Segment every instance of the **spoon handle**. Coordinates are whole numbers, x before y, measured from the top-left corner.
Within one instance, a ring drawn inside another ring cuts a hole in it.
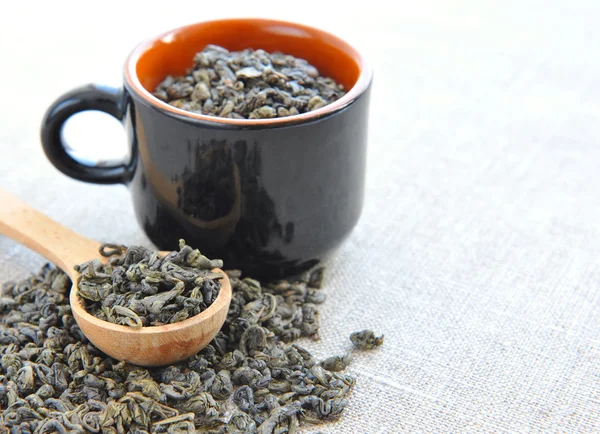
[[[0,188],[0,234],[4,235],[38,253],[62,269],[71,277],[75,276],[74,265],[99,256],[98,250],[99,243],[84,237],[56,222],[6,191]]]

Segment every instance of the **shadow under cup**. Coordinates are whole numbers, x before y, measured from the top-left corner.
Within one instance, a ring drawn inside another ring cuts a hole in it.
[[[180,237],[209,257],[223,259],[225,269],[240,268],[245,274],[261,278],[275,278],[303,272],[321,262],[345,240],[357,223],[363,206],[367,143],[369,102],[372,73],[360,54],[345,42],[323,31],[297,24],[270,20],[232,19],[193,24],[164,34],[137,47],[125,63],[124,89],[118,90],[95,85],[84,86],[62,96],[48,109],[42,128],[42,143],[47,156],[60,171],[76,179],[89,182],[126,184],[130,189],[137,218],[149,238],[160,250],[177,250]],[[180,75],[193,65],[192,57],[207,44],[216,44],[233,51],[249,48],[279,51],[305,59],[317,67],[321,75],[331,77],[343,84],[347,92],[343,98],[315,111],[285,118],[263,119],[227,119],[186,112],[171,106],[152,96],[152,91],[168,74]],[[120,119],[126,128],[132,151],[130,163],[114,167],[88,167],[74,160],[66,153],[60,138],[60,129],[69,116],[83,110],[102,110]]]

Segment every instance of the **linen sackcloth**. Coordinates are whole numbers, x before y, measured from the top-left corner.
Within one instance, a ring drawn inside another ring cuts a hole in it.
[[[125,57],[140,40],[188,22],[230,16],[261,16],[299,21],[332,31],[357,45],[373,62],[375,77],[372,97],[366,204],[358,226],[328,266],[320,341],[304,343],[319,357],[344,353],[350,346],[348,334],[366,327],[386,336],[379,350],[356,354],[350,370],[358,380],[341,421],[305,432],[342,433],[591,433],[600,431],[600,156],[599,7],[597,2],[524,1],[480,2],[463,0],[385,3],[373,0],[357,6],[319,1],[285,2],[120,2],[105,0],[100,7],[84,2],[15,2],[4,4],[0,19],[0,69],[2,101],[0,112],[0,184],[65,225],[89,237],[150,245],[136,223],[126,187],[84,184],[63,176],[44,158],[39,141],[39,125],[46,107],[60,94],[88,81],[118,86]],[[81,155],[119,155],[126,141],[118,123],[80,117],[69,126],[70,136]],[[0,236],[0,281],[24,277],[45,263],[43,258]]]

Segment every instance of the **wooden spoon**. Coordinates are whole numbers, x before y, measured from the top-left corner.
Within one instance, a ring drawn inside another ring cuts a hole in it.
[[[222,274],[221,287],[218,297],[208,309],[193,317],[180,322],[161,326],[150,326],[137,329],[104,321],[88,313],[85,309],[78,294],[77,282],[80,275],[75,271],[74,266],[89,260],[99,259],[105,264],[108,259],[99,254],[100,243],[82,236],[54,221],[0,188],[0,233],[9,237],[43,256],[66,272],[73,284],[70,294],[70,302],[73,315],[84,334],[95,346],[108,355],[118,360],[142,366],[158,366],[170,364],[184,359],[196,353],[209,344],[224,324],[231,300],[231,286],[227,275],[220,269],[212,270]],[[160,252],[163,256],[169,252]]]

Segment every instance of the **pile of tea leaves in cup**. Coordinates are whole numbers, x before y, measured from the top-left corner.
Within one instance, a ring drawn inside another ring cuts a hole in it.
[[[243,275],[239,270],[225,270],[232,284],[232,300],[224,326],[210,344],[197,354],[182,362],[157,368],[144,368],[116,360],[104,354],[89,342],[76,323],[69,304],[69,294],[72,282],[64,272],[50,263],[24,280],[3,283],[0,298],[0,433],[212,433],[292,433],[303,427],[340,420],[357,379],[345,371],[355,351],[372,350],[383,344],[383,338],[367,329],[350,334],[347,352],[319,360],[296,341],[300,338],[318,338],[320,326],[318,306],[325,301],[322,285],[325,270],[320,267],[293,279],[264,282]],[[148,269],[150,261],[144,249],[138,246],[114,249],[116,268],[127,265],[124,273]],[[186,245],[169,257],[174,260],[179,255],[191,263]],[[211,262],[208,268],[219,263]]]
[[[217,117],[237,119],[256,119],[284,117],[310,112],[332,103],[345,95],[344,86],[332,78],[321,76],[317,68],[304,59],[277,51],[270,53],[262,49],[247,49],[239,51],[230,51],[218,45],[210,44],[193,57],[193,67],[188,69],[184,75],[178,76],[168,75],[155,89],[152,95],[169,104],[186,111]]]

